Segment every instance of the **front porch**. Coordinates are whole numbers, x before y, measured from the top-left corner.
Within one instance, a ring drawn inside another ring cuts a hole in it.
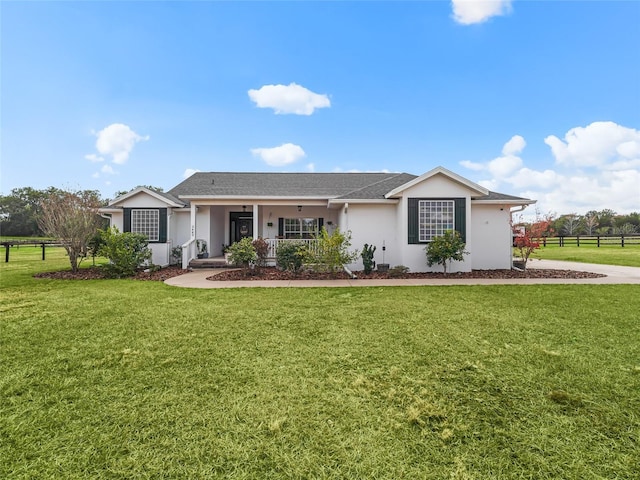
[[[246,237],[255,239],[262,238],[268,242],[269,248],[267,259],[268,265],[275,265],[276,252],[281,242],[292,241],[305,242],[312,246],[315,237],[322,227],[332,230],[338,223],[342,210],[337,206],[329,206],[326,201],[309,199],[297,200],[277,200],[254,202],[248,201],[246,205],[235,203],[228,200],[192,202],[182,219],[189,222],[190,239],[181,243],[183,268],[187,268],[192,260],[196,259],[199,253],[197,246],[199,240],[201,245],[206,242],[207,248],[206,252],[210,258],[217,258],[222,256],[226,247]]]
[[[310,251],[316,251],[318,243],[316,239],[287,239],[274,238],[270,239],[264,239],[268,245],[268,251],[266,259],[266,266],[276,266],[276,256],[278,248],[284,244],[304,244],[308,247]],[[221,255],[216,257],[204,258],[193,258],[188,261],[188,267],[193,268],[226,268],[230,266],[226,256]]]

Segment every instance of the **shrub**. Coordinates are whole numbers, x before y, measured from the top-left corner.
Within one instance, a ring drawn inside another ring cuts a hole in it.
[[[171,249],[170,262],[171,265],[177,265],[181,264],[182,260],[182,248],[181,246],[177,246]]]
[[[279,243],[276,253],[276,263],[277,267],[283,270],[297,273],[305,262],[309,257],[309,251],[307,245],[304,243],[290,242]]]
[[[335,272],[343,268],[344,265],[354,262],[358,256],[358,251],[349,252],[351,237],[350,232],[341,232],[337,227],[331,236],[323,226],[319,234],[318,241],[317,252],[313,254],[310,262],[331,272]]]
[[[269,244],[261,236],[252,242],[252,244],[256,252],[257,257],[256,264],[258,267],[262,267],[266,266],[267,257],[269,249]]]
[[[392,278],[402,277],[404,275],[410,271],[409,267],[402,265],[398,265],[391,268],[388,271],[388,276]]]
[[[447,272],[447,263],[453,260],[460,261],[464,261],[464,255],[469,253],[465,251],[465,245],[458,231],[448,230],[443,235],[432,239],[425,249],[426,251],[428,267],[436,263],[442,265],[445,275]]]
[[[107,276],[114,278],[126,277],[134,275],[143,265],[148,265],[151,259],[152,253],[148,246],[148,241],[146,235],[128,232],[120,233],[116,227],[112,227],[103,231],[102,234],[103,243],[100,247],[99,254],[109,259],[111,262],[103,267]]]
[[[229,248],[229,259],[232,264],[241,266],[247,271],[250,267],[254,263],[257,259],[256,249],[254,248],[252,239],[250,237],[246,237],[232,244]]]

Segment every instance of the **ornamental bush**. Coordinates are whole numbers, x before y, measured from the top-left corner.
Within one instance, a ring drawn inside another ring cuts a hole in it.
[[[242,266],[247,272],[252,264],[254,264],[257,259],[257,255],[255,247],[253,245],[253,241],[251,237],[246,237],[232,244],[228,249],[230,262],[235,265]]]
[[[102,243],[99,248],[99,255],[103,256],[109,259],[110,263],[103,266],[106,276],[113,278],[118,278],[132,276],[143,266],[151,266],[150,262],[152,253],[148,246],[148,240],[146,236],[142,234],[127,232],[120,233],[116,227],[112,227],[101,232]]]
[[[319,232],[317,250],[313,255],[311,260],[317,267],[325,269],[331,272],[335,272],[343,268],[344,265],[352,263],[358,258],[359,254],[357,250],[350,252],[349,248],[351,245],[351,232],[342,232],[337,228],[330,235],[324,227]]]
[[[296,273],[301,269],[302,265],[306,262],[309,257],[309,251],[306,243],[290,242],[284,242],[279,244],[276,253],[276,266],[282,270],[289,271]]]
[[[458,231],[448,230],[443,235],[432,239],[425,249],[427,258],[428,267],[434,264],[439,264],[443,266],[444,275],[447,273],[447,263],[453,260],[460,261],[464,261],[464,255],[470,253],[465,250],[465,245]]]

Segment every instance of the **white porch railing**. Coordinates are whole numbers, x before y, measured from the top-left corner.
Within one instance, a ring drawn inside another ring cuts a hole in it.
[[[275,259],[277,250],[280,245],[289,243],[300,244],[306,244],[310,251],[315,253],[317,251],[318,243],[316,239],[265,239],[269,247],[267,255],[267,258],[271,259]]]
[[[196,257],[196,240],[192,239],[182,245],[182,268],[187,269],[189,265],[190,260]]]

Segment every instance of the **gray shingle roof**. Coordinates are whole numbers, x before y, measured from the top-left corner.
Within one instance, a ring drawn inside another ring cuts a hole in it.
[[[185,196],[204,196],[225,197],[229,196],[252,197],[279,197],[353,199],[384,199],[386,194],[416,178],[416,175],[405,173],[258,173],[236,172],[197,172],[164,194],[175,199]],[[528,199],[492,192],[485,196],[475,198],[479,200],[513,200],[522,201]]]
[[[269,196],[327,198],[384,198],[385,193],[416,177],[412,175],[393,173],[261,173],[198,172],[167,192],[176,197],[187,196],[241,196],[254,197]],[[359,192],[357,197],[349,197],[350,192]]]

